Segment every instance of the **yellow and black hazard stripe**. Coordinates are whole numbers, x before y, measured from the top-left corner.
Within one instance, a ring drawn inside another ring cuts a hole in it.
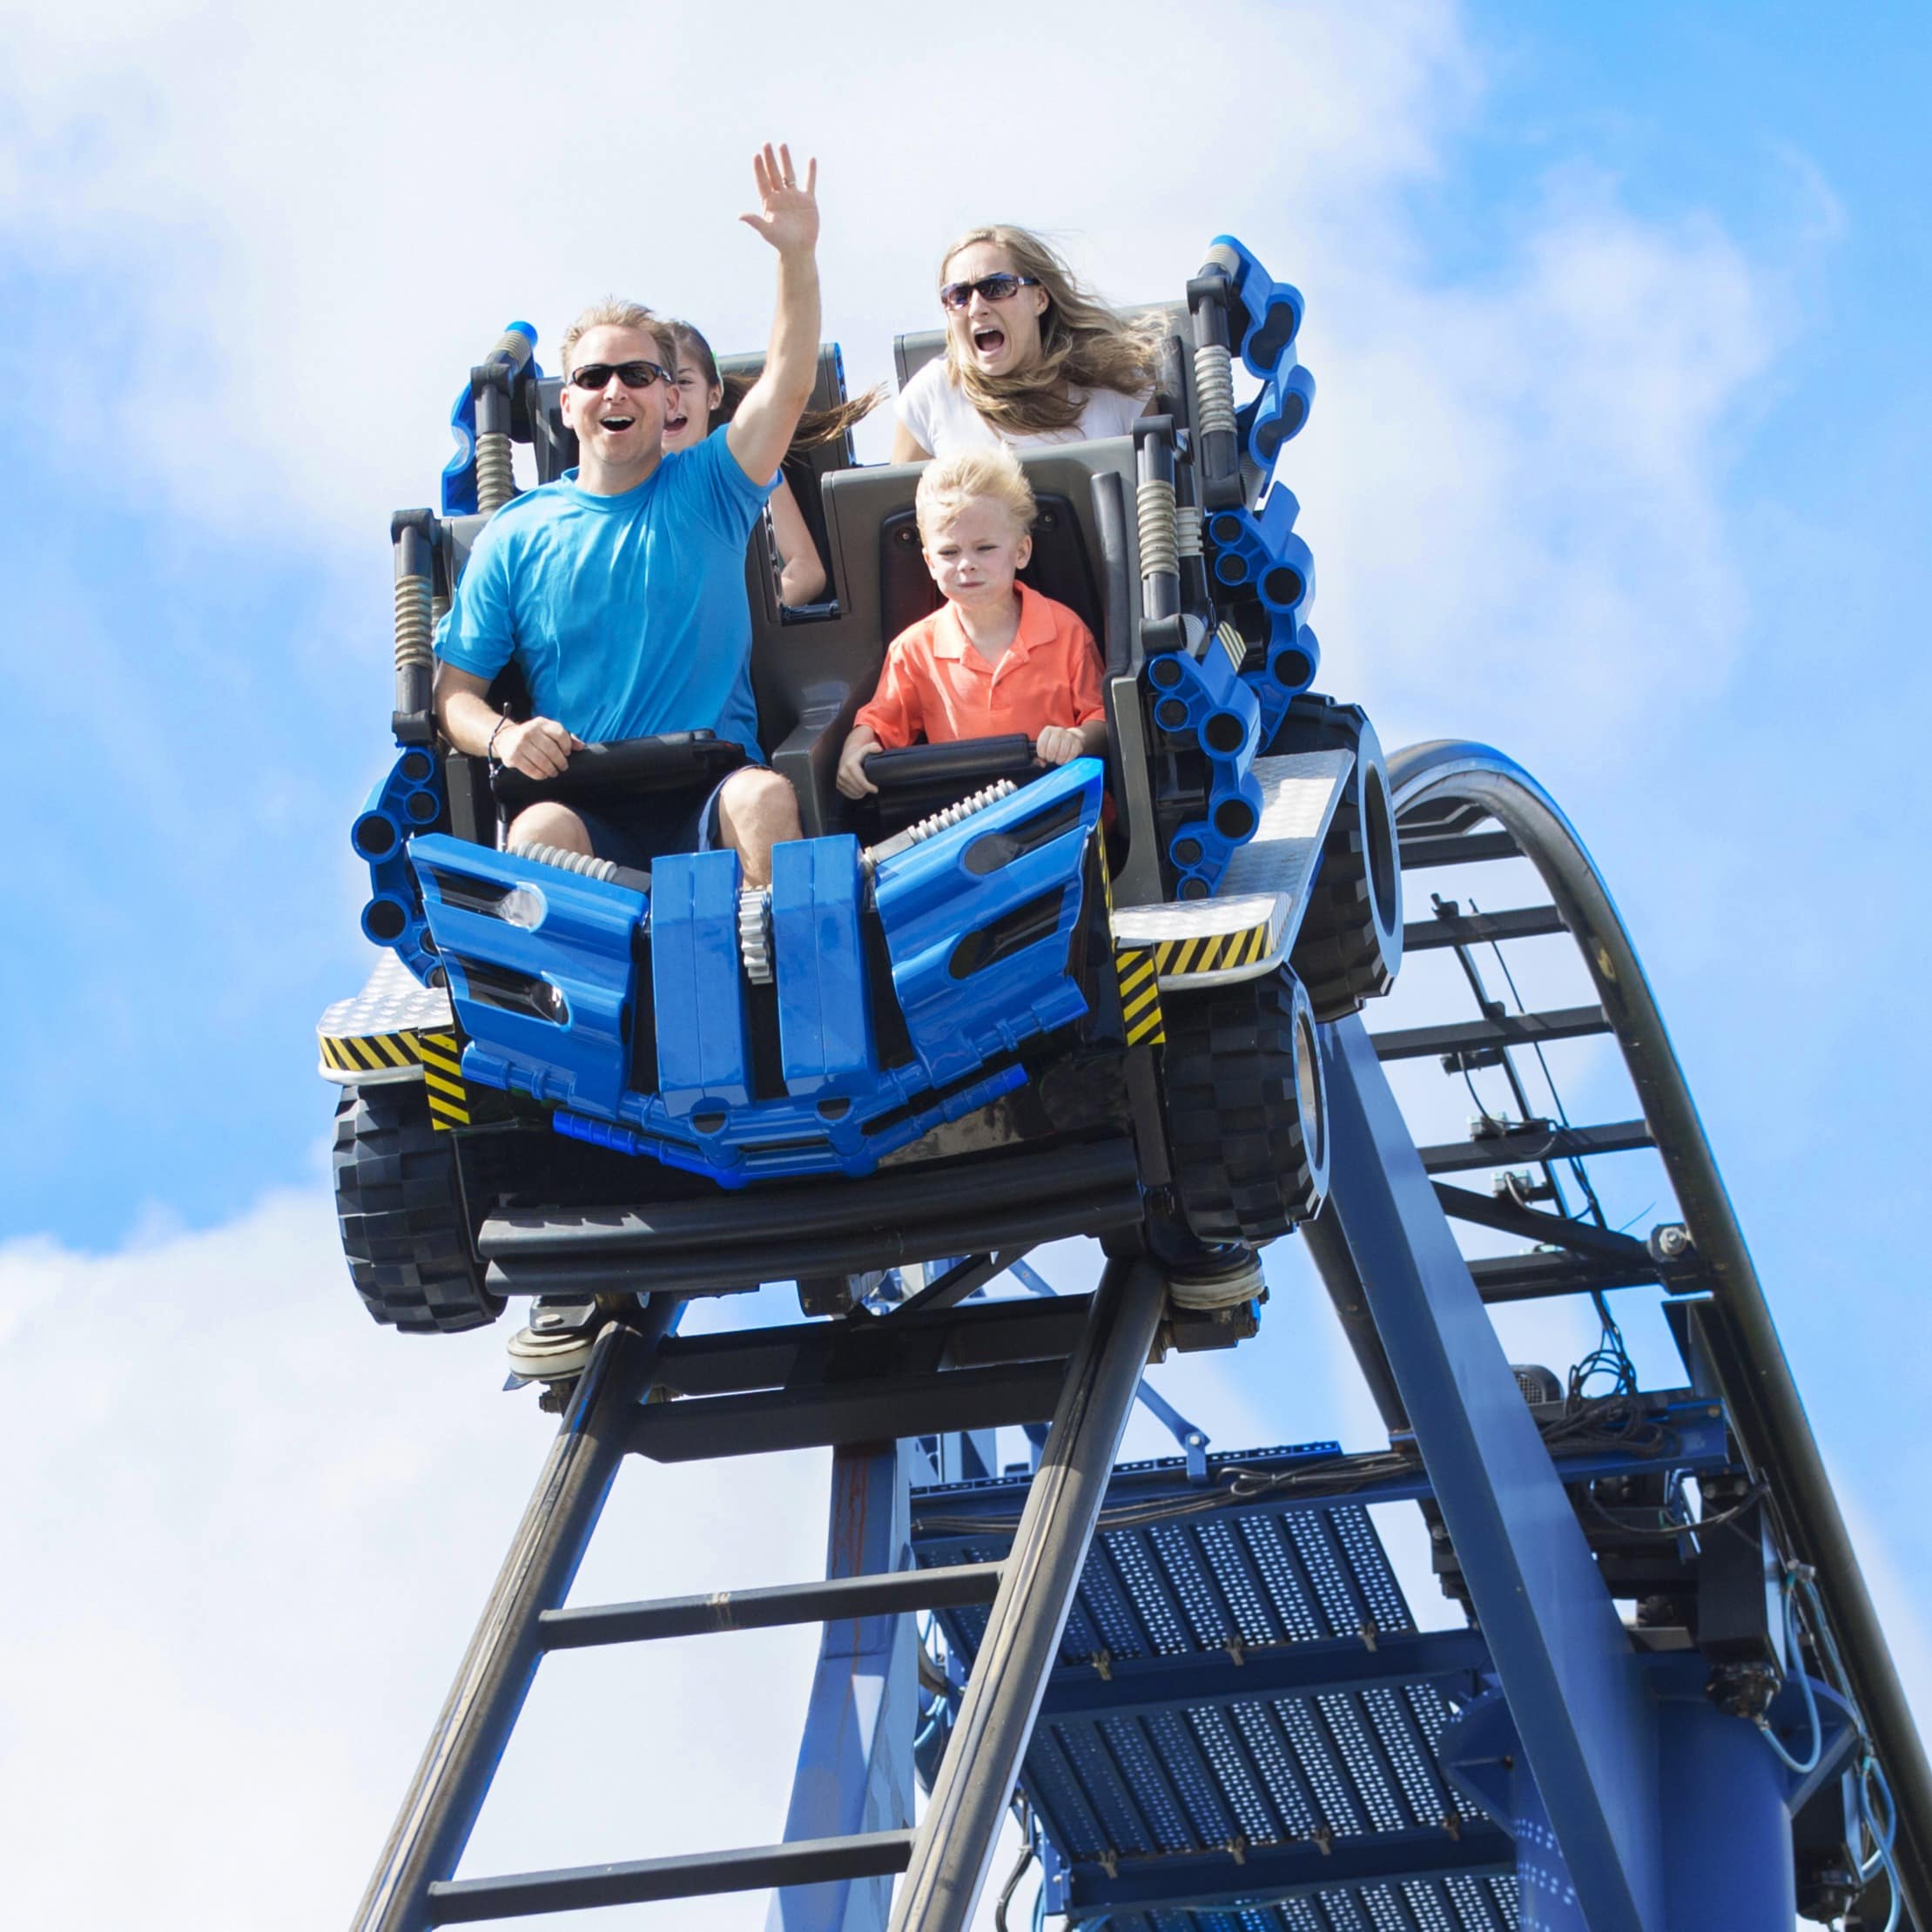
[[[1126,1041],[1128,1046],[1164,1044],[1165,1035],[1155,959],[1147,948],[1125,948],[1114,953],[1121,1000]]]
[[[1156,976],[1167,979],[1249,966],[1262,959],[1268,950],[1269,922],[1265,919],[1254,926],[1227,933],[1158,941],[1151,950]]]
[[[1215,636],[1230,659],[1235,670],[1239,671],[1245,659],[1248,647],[1245,640],[1237,628],[1231,622],[1224,621],[1217,627]]]
[[[414,1066],[418,1060],[408,1033],[390,1033],[357,1036],[320,1037],[321,1055],[328,1065],[344,1073],[387,1072]]]
[[[461,1070],[461,1042],[453,1032],[400,1031],[364,1035],[320,1036],[320,1052],[326,1065],[350,1076],[421,1067],[433,1125],[439,1128],[471,1125],[470,1102]]]
[[[433,1126],[441,1129],[470,1125],[469,1101],[461,1070],[461,1044],[454,1032],[421,1032],[409,1036],[414,1046],[416,1057],[421,1063]]]

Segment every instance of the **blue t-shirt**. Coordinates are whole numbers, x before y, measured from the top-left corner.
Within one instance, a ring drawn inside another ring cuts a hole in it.
[[[579,489],[574,470],[514,500],[494,516],[477,540],[435,649],[455,668],[490,679],[515,656],[537,710],[591,743],[709,728],[759,757],[749,670],[751,628],[744,577],[746,541],[774,482],[753,483],[730,453],[722,427],[694,450],[667,452],[653,474],[629,492],[606,497]]]

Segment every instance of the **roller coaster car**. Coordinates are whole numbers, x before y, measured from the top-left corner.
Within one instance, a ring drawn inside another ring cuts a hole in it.
[[[1225,237],[1166,320],[1155,401],[1131,437],[1024,451],[1040,512],[1027,579],[1086,618],[1106,659],[1109,755],[1043,770],[1022,738],[875,754],[878,797],[856,808],[834,786],[837,756],[893,635],[937,604],[913,524],[914,468],[855,465],[848,444],[798,460],[792,480],[827,566],[830,602],[784,609],[765,531],[747,562],[762,741],[799,797],[805,838],[777,848],[769,893],[747,893],[728,850],[660,857],[647,874],[539,849],[501,850],[500,825],[534,795],[579,799],[640,787],[706,790],[744,753],[702,733],[588,748],[546,789],[439,747],[430,715],[428,628],[488,515],[510,495],[510,443],[526,440],[546,481],[575,456],[526,332],[507,333],[459,402],[461,455],[446,475],[444,511],[397,516],[397,757],[352,832],[374,885],[362,926],[391,956],[320,1025],[324,1075],[340,1085],[335,1159],[341,1233],[355,1283],[376,1320],[410,1330],[461,1330],[495,1318],[508,1291],[727,1291],[795,1276],[811,1309],[843,1307],[865,1269],[1080,1233],[1155,1243],[1181,1272],[1253,1286],[1247,1255],[1319,1208],[1328,1160],[1316,1028],[1387,989],[1400,961],[1400,881],[1388,785],[1374,730],[1360,710],[1313,695],[1312,565],[1273,459],[1305,417],[1314,386],[1293,353],[1302,299]],[[899,340],[900,381],[943,347],[938,333]],[[835,347],[821,354],[818,405],[845,394]],[[1238,355],[1261,389],[1237,409],[1231,367]]]

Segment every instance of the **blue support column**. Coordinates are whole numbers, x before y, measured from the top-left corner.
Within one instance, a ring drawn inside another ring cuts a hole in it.
[[[1665,1932],[1664,1865],[1660,1843],[1657,1713],[1642,1670],[1515,1380],[1362,1023],[1351,1018],[1323,1029],[1333,1202],[1564,1861],[1582,1900],[1591,1932]]]
[[[784,1830],[787,1842],[904,1828],[912,1823],[914,1732],[917,1709],[916,1632],[911,1616],[891,1615],[825,1625]],[[840,1450],[834,1456],[826,1573],[831,1578],[887,1572],[911,1567],[909,1485],[905,1449],[892,1444]],[[774,1894],[766,1932],[884,1932],[893,1885],[890,1876],[786,1888]]]

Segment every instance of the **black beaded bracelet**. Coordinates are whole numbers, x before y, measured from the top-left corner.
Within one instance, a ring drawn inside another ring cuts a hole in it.
[[[510,720],[507,714],[500,717],[490,735],[486,746],[486,761],[494,769],[499,768],[494,750],[497,736]]]

